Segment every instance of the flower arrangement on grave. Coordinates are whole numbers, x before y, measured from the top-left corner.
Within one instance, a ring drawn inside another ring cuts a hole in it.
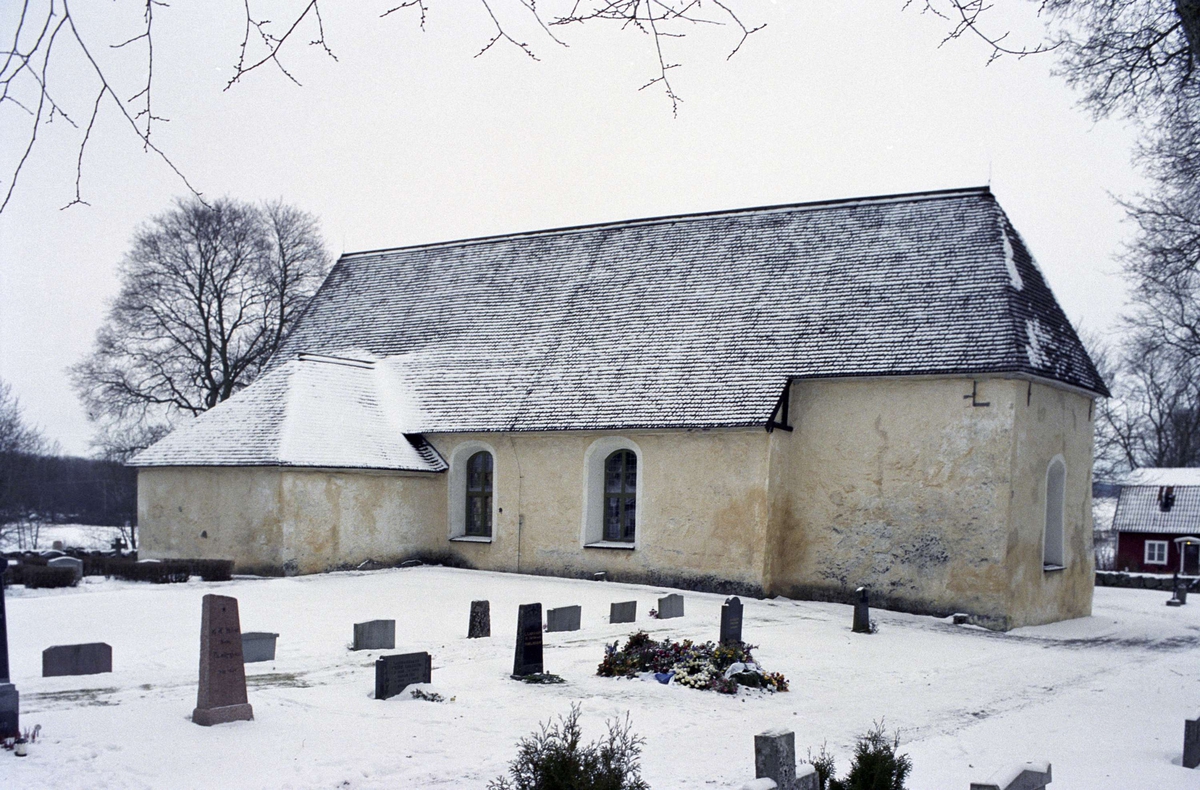
[[[761,688],[772,692],[788,690],[788,680],[780,673],[765,672],[751,654],[755,646],[740,642],[717,645],[712,642],[697,644],[689,640],[678,642],[653,640],[647,633],[639,631],[629,637],[624,647],[619,647],[619,641],[605,646],[605,655],[597,670],[597,675],[609,677],[635,677],[651,672],[662,683],[674,682],[687,687],[730,694],[736,693],[739,686]]]

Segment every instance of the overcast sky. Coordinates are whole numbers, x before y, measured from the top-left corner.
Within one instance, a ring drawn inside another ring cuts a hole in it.
[[[567,49],[514,23],[542,60],[535,62],[509,45],[474,58],[492,32],[482,5],[433,1],[424,33],[414,13],[377,18],[390,3],[365,1],[326,10],[326,33],[337,63],[301,42],[284,59],[303,87],[265,67],[225,92],[241,39],[241,2],[212,1],[160,7],[155,15],[155,110],[171,121],[155,128],[155,139],[204,195],[286,200],[319,216],[332,253],[637,217],[988,184],[1028,243],[1071,321],[1093,330],[1112,330],[1126,294],[1114,257],[1129,230],[1112,196],[1130,195],[1142,186],[1128,160],[1134,136],[1122,122],[1094,122],[1052,70],[1053,55],[987,62],[987,47],[967,38],[939,47],[948,25],[892,0],[743,1],[735,4],[746,21],[766,24],[731,60],[724,58],[739,36],[732,30],[706,27],[668,45],[676,90],[684,100],[675,119],[661,89],[638,90],[657,70],[646,38],[598,26],[557,30]],[[0,218],[0,377],[12,384],[28,418],[69,453],[87,454],[91,430],[64,371],[87,353],[117,285],[116,268],[138,223],[169,206],[186,188],[155,156],[143,152],[111,107],[102,111],[84,160],[82,192],[91,205],[59,210],[72,197],[79,132],[60,121],[44,127],[12,203]],[[86,118],[94,96],[76,54],[68,54],[57,73],[62,101]],[[104,44],[126,38],[121,11],[136,13],[138,3],[104,4],[79,25]],[[133,47],[98,51],[129,96],[138,91]],[[1013,27],[1016,40],[1034,40],[1039,24],[1029,3],[1014,1],[994,23]],[[0,112],[0,156],[8,169],[22,142],[12,108]],[[17,7],[0,8],[0,35],[9,38]]]

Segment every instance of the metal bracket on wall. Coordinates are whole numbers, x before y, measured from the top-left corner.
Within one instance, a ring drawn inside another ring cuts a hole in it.
[[[973,380],[972,387],[972,392],[968,395],[963,396],[964,399],[970,399],[972,407],[986,407],[990,406],[990,402],[985,402],[977,400],[977,382]]]
[[[790,399],[790,378],[785,385],[783,391],[770,420],[765,425],[767,432],[772,432],[776,427],[789,432],[794,430],[790,424],[788,411]],[[781,417],[778,421],[774,418],[777,416]]]

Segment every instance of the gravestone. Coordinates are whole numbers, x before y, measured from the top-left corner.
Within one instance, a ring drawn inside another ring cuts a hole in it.
[[[723,604],[721,612],[720,637],[719,643],[742,642],[743,607],[738,597],[731,597]]]
[[[548,632],[579,631],[581,626],[581,606],[577,605],[546,610],[546,629]]]
[[[208,594],[203,597],[199,682],[197,704],[192,716],[193,722],[205,726],[228,722],[253,719],[252,705],[248,704],[237,598]]]
[[[63,556],[50,559],[47,563],[48,567],[60,568],[67,567],[72,569],[75,574],[75,582],[77,583],[83,578],[83,561],[77,558],[68,556]]]
[[[780,789],[791,790],[795,784],[796,772],[795,739],[793,730],[772,729],[754,736],[755,754],[755,778],[771,778]]]
[[[275,657],[277,634],[268,632],[246,632],[241,635],[242,640],[243,658],[244,663],[251,663],[273,661]]]
[[[88,643],[71,645],[53,646],[44,650],[42,656],[42,677],[101,674],[112,672],[112,647],[105,643]]]
[[[540,603],[520,605],[519,609],[513,673],[513,678],[519,678],[527,675],[543,673],[542,638],[542,607]]]
[[[1041,790],[1051,783],[1051,766],[1049,762],[1029,762],[1024,764],[1011,767],[998,771],[985,782],[980,783],[972,782],[969,790]]]
[[[871,633],[871,628],[869,614],[869,607],[868,592],[865,587],[859,587],[856,591],[858,598],[854,605],[854,609],[852,625],[852,631],[856,633]]]
[[[352,650],[395,649],[395,620],[375,620],[366,622],[354,624],[354,636]]]
[[[431,682],[431,655],[426,652],[413,653],[387,656],[382,656],[375,662],[375,698],[381,700],[390,698],[398,694],[411,684]]]
[[[1186,768],[1195,768],[1200,766],[1200,715],[1194,720],[1185,720],[1184,745],[1182,765]]]
[[[0,739],[19,736],[19,695],[15,687],[10,681],[9,661],[7,643],[7,626],[5,608],[5,591],[2,572],[0,572]],[[0,561],[7,562],[4,558],[0,557]]]
[[[490,637],[490,602],[486,600],[471,601],[467,638],[479,638]]]
[[[610,623],[630,623],[636,621],[636,601],[612,603],[610,607]]]
[[[658,615],[659,619],[670,619],[684,616],[684,599],[682,595],[678,594],[672,594],[658,599]]]

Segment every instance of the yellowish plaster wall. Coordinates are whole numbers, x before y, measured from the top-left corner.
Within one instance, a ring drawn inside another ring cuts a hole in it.
[[[1012,628],[1090,615],[1094,585],[1094,557],[1092,535],[1091,494],[1094,426],[1089,398],[1046,385],[1021,383],[1018,388],[1013,459],[1014,486],[1011,524],[1007,544],[1005,566],[1008,573]],[[1048,468],[1054,457],[1061,457],[1066,465],[1064,524],[1064,570],[1043,571],[1042,543],[1046,509],[1046,477]]]
[[[436,542],[435,536],[445,521],[445,484],[443,475],[351,471],[288,470],[281,472],[281,518],[284,550],[282,557],[286,572],[311,573],[342,567],[353,567],[369,559],[389,563],[431,552]]]
[[[863,380],[796,381],[792,387],[791,415],[795,433],[775,432],[772,527],[777,554],[772,563],[771,589],[786,595],[846,600],[857,586],[868,586],[876,600],[910,610],[936,612],[969,611],[994,626],[1006,626],[1009,587],[1004,566],[1006,545],[1016,383],[1002,380],[980,381],[976,402],[989,402],[987,407],[972,407],[970,380],[939,379]]]
[[[189,558],[236,559],[238,572],[280,572],[283,532],[280,521],[280,476],[277,470],[268,468],[235,468],[185,467],[181,468],[142,468],[138,474],[138,519],[140,539],[139,557],[160,559]]]
[[[969,612],[980,624],[1003,628],[1080,616],[1090,612],[1091,576],[1086,524],[1090,524],[1091,423],[1088,419],[1089,398],[1058,389],[1013,379],[979,379],[973,401],[971,379],[912,379],[884,380],[818,380],[793,383],[790,407],[794,433],[776,432],[772,436],[769,590],[787,595],[847,600],[856,586],[868,586],[875,600],[897,608],[934,613]],[[1066,542],[1073,558],[1067,571],[1043,574],[1041,560],[1046,465],[1059,452],[1068,459]]]
[[[356,565],[368,559],[386,563],[430,552],[445,518],[444,482],[440,475],[283,469],[254,467],[208,468],[144,468],[139,471],[138,491],[141,556],[149,558],[234,558],[238,572],[283,573],[312,573]]]
[[[449,540],[448,526],[440,529],[442,546],[477,568],[534,573],[585,575],[605,570],[613,577],[634,580],[681,580],[726,589],[757,590],[761,587],[765,550],[768,435],[761,428],[705,431],[549,432],[543,433],[427,435],[428,440],[452,463],[465,461],[455,451],[459,444],[483,442],[495,449],[494,468],[496,511],[491,544]],[[640,449],[642,491],[636,549],[584,548],[585,455],[593,442],[615,437],[628,439]]]

